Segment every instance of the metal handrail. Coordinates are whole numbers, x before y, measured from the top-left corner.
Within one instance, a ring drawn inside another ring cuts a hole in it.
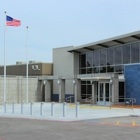
[[[134,103],[136,103],[136,99],[134,98],[116,98],[118,97],[114,98],[110,97],[105,97],[105,99],[109,99],[109,102],[112,102],[114,105],[117,104],[121,103],[119,102],[118,102],[120,99],[124,100],[123,104],[124,102],[124,105],[128,105],[132,106],[132,110],[133,108]],[[79,100],[82,105],[82,102],[90,102],[90,106],[92,106],[95,99],[97,102],[99,98],[102,99],[104,99],[104,97],[99,97],[100,98],[97,97],[92,98],[92,96],[89,97],[84,99]],[[72,98],[76,97],[74,96],[68,96],[70,97],[66,97],[66,102],[70,102],[71,105],[72,102]],[[118,100],[117,102],[113,101],[113,103],[112,101],[113,99],[117,99]],[[110,107],[111,109],[111,105],[112,105],[111,103]],[[108,102],[107,100],[106,102]]]
[[[70,102],[71,105],[72,99],[72,98],[76,97],[74,96],[68,96],[70,97],[66,97],[66,102]],[[69,99],[69,100],[68,101],[68,99]]]
[[[114,105],[119,104],[120,104],[119,100],[121,99],[125,101],[123,102],[125,106],[126,105],[132,106],[132,110],[133,110],[133,106],[135,102],[136,104],[136,99],[134,98],[116,98],[118,97],[114,98],[110,97],[105,97],[105,100],[106,99],[110,99],[109,102],[113,103],[113,104],[111,104],[110,107],[110,109],[112,105],[114,104]],[[92,98],[90,103],[91,107],[95,99],[99,99],[100,98],[101,99],[104,99],[104,97],[99,97],[99,98],[98,97],[96,98]],[[117,101],[116,103],[114,99],[117,99]],[[106,101],[104,102],[108,102],[108,101]],[[113,102],[111,101],[114,100]],[[103,101],[104,100],[102,100],[102,101]]]

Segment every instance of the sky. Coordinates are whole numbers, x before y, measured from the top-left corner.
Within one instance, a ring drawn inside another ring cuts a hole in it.
[[[4,33],[5,33],[6,51],[6,65],[11,65],[16,64],[17,61],[26,61],[26,26],[29,26],[28,33],[28,60],[34,60],[44,62],[53,62],[53,48],[56,48],[68,46],[76,46],[85,44],[101,40],[136,31],[140,30],[140,0],[13,0],[12,2],[8,0],[0,0],[0,52],[0,65],[4,65]],[[5,32],[4,31],[5,16],[4,11],[6,11],[8,16],[21,21],[21,27],[13,27],[7,26]]]

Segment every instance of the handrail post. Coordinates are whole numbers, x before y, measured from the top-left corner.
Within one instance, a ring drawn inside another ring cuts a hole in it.
[[[33,102],[31,102],[30,105],[30,115],[33,115]]]
[[[41,102],[40,107],[40,115],[43,115],[43,104],[45,103]]]
[[[15,102],[13,100],[12,108],[12,112],[14,115],[15,111]]]
[[[23,114],[24,110],[24,101],[22,101],[21,106],[21,114]]]
[[[66,115],[66,102],[64,102],[63,105],[63,117],[67,116]]]
[[[79,102],[76,102],[76,118],[78,118],[79,112]]]
[[[51,105],[51,116],[54,116],[54,106],[55,102],[52,102]]]
[[[132,111],[133,109],[133,98],[132,100]]]
[[[8,112],[7,111],[7,102],[5,100],[4,105],[4,113]]]

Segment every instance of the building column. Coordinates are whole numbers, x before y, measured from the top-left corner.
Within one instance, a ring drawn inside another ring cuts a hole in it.
[[[60,103],[65,101],[65,80],[62,80],[61,78],[59,85],[59,101]]]
[[[51,102],[51,81],[50,80],[46,80],[45,87],[45,102]]]
[[[76,81],[75,79],[74,90],[74,95],[75,97],[74,98],[75,102],[81,102],[81,80],[77,79]]]
[[[94,81],[92,85],[92,103],[95,104],[97,103],[97,82]]]
[[[119,83],[118,74],[114,74],[114,76],[112,78],[112,84],[110,84],[111,87],[110,90],[111,88],[110,95],[112,95],[112,104],[118,103],[119,101]]]

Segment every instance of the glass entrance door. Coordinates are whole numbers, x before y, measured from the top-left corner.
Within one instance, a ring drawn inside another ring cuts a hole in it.
[[[110,103],[110,84],[106,82],[99,82],[98,87],[98,105],[109,105]]]

